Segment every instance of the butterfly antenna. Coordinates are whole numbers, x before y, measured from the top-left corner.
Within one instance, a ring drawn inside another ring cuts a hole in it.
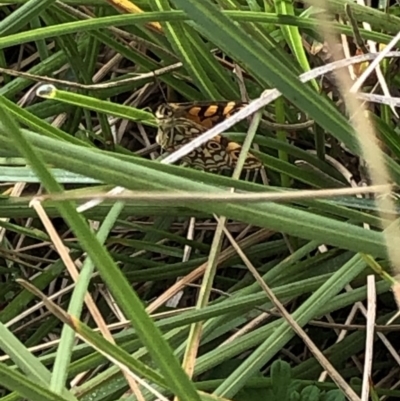
[[[155,82],[159,88],[163,99],[165,104],[168,104],[168,101],[161,84],[159,80],[158,79],[158,78],[154,71],[153,73]]]

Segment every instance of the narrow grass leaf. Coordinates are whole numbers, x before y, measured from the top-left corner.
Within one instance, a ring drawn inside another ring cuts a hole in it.
[[[52,392],[46,387],[41,385],[40,384],[29,379],[24,375],[11,368],[7,367],[4,363],[0,363],[0,383],[3,387],[15,392],[22,398],[32,401],[71,401],[71,399],[63,396],[63,395]],[[13,400],[18,399],[14,394]],[[8,397],[9,401],[10,401],[10,397]]]
[[[81,107],[88,110],[92,110],[109,114],[114,116],[142,122],[143,124],[147,124],[152,126],[156,126],[155,118],[153,114],[145,111],[122,105],[117,104],[110,102],[79,94],[56,89],[53,85],[44,85],[37,89],[37,95],[44,98],[57,100],[69,104]]]

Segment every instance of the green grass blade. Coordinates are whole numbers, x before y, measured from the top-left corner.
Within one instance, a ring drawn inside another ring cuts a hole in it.
[[[0,362],[0,383],[3,387],[15,392],[22,398],[33,401],[70,401],[70,399],[50,391],[47,387],[42,386],[36,382],[33,382],[24,375],[8,367],[4,364]]]

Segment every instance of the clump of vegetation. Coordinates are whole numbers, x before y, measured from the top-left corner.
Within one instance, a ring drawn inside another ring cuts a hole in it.
[[[400,398],[393,317],[397,308],[391,289],[396,290],[398,240],[396,186],[400,181],[397,99],[399,53],[391,42],[399,28],[398,4],[362,5],[340,0],[313,3],[257,0],[152,0],[148,1],[108,0],[0,0],[1,23],[0,158],[0,401],[41,400],[91,401],[177,399],[182,400],[355,400]],[[379,64],[379,69],[367,70],[380,51],[392,50]]]

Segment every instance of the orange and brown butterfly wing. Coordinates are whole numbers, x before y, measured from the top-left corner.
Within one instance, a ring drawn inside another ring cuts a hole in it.
[[[217,172],[225,170],[232,170],[231,159],[230,155],[218,140],[212,139],[201,146],[197,148],[187,155],[182,158],[182,162],[196,169],[208,172]]]
[[[219,135],[194,150],[181,159],[181,164],[187,165],[200,170],[211,172],[215,172],[227,169],[231,169],[231,157],[226,148],[226,143],[221,143]],[[208,129],[190,120],[178,118],[171,125],[167,122],[162,123],[157,134],[157,141],[161,147],[170,152],[177,150],[184,145],[190,142]]]
[[[242,149],[242,146],[237,143],[232,141],[227,141],[229,142],[226,147],[228,154],[229,152],[231,163],[232,169],[236,167],[239,156]],[[243,170],[252,171],[261,169],[262,165],[261,161],[255,156],[252,153],[248,152],[243,166]]]
[[[217,102],[213,103],[205,102],[183,103],[170,103],[169,106],[176,117],[183,117],[202,125],[208,129],[214,126],[237,112],[244,107],[247,103],[231,101],[229,102]]]
[[[156,116],[159,121],[159,131],[156,139],[162,148],[168,151],[173,151],[178,149],[218,123],[224,120],[241,109],[246,104],[235,102],[217,102],[212,104],[199,102],[197,103],[172,103],[161,105],[156,112]],[[186,164],[198,169],[212,172],[235,168],[241,149],[240,145],[222,136],[218,135],[189,154],[182,158],[182,163]],[[261,168],[262,164],[254,155],[248,153],[244,165],[244,170],[256,170]]]

